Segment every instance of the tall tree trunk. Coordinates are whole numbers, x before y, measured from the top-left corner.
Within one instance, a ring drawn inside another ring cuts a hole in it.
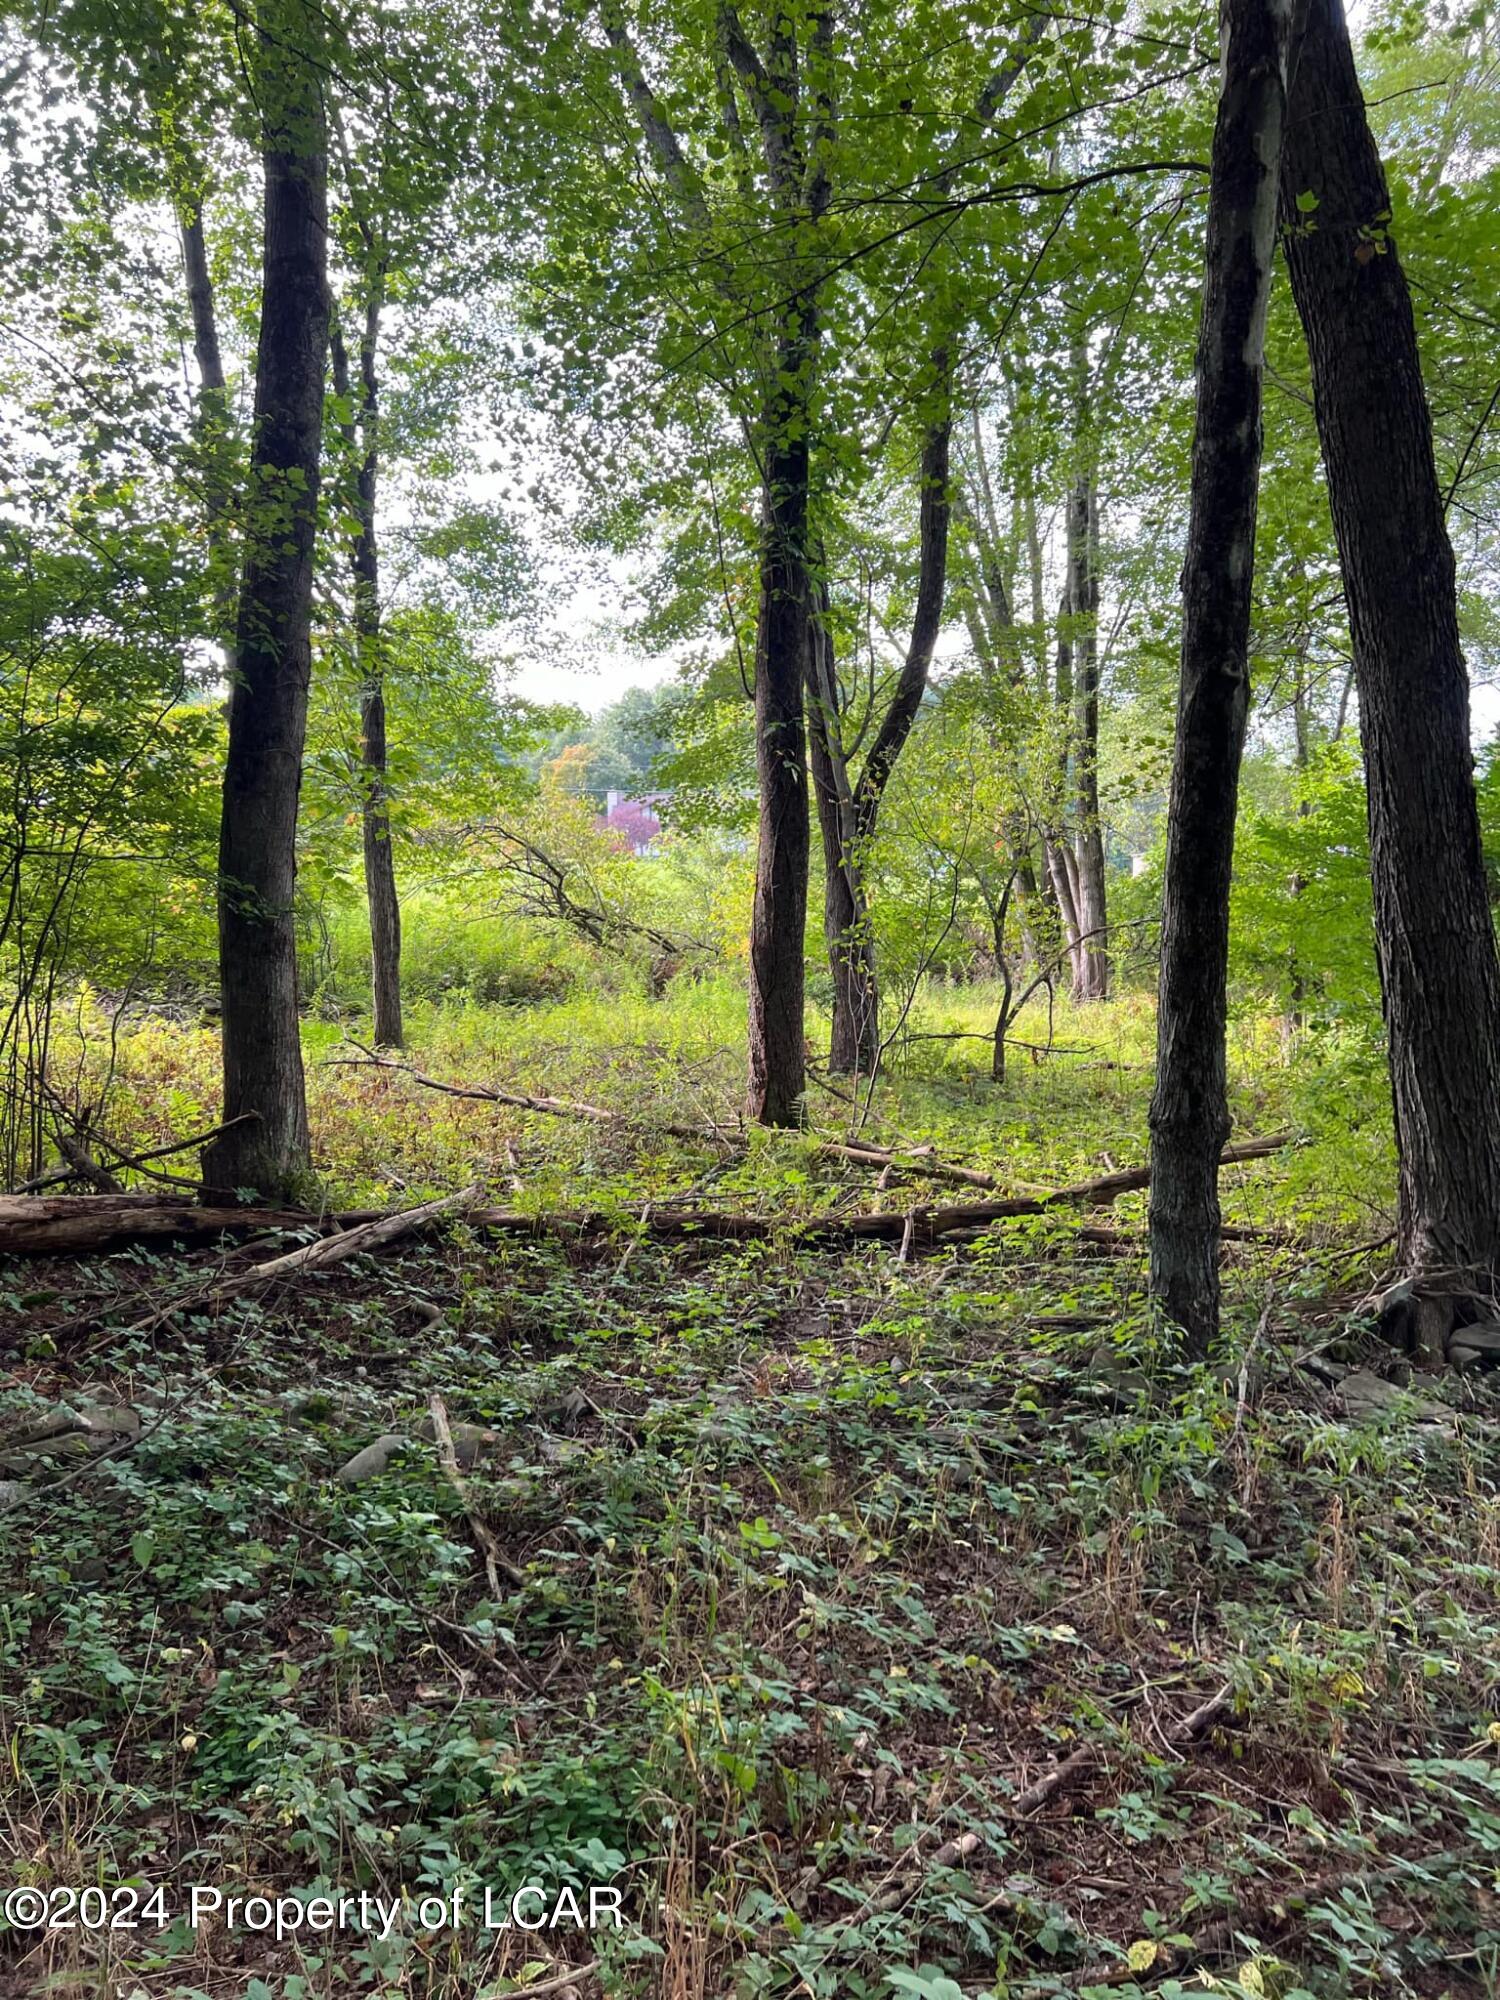
[[[236,580],[231,526],[233,477],[229,461],[232,426],[226,378],[217,329],[216,302],[205,238],[201,196],[196,190],[179,198],[177,209],[186,290],[193,329],[194,355],[199,381],[194,427],[204,464],[206,518],[216,634],[226,675],[232,679],[235,669]]]
[[[812,625],[809,601],[809,457],[807,389],[818,338],[816,301],[809,293],[796,302],[776,348],[776,379],[765,420],[765,476],[755,688],[759,828],[749,950],[749,1052],[747,1116],[769,1126],[793,1126],[805,1117],[805,942],[810,834],[806,779],[804,692]]]
[[[219,851],[218,891],[225,1120],[241,1120],[204,1149],[204,1188],[233,1199],[243,1187],[273,1200],[297,1196],[310,1174],[310,1148],[299,1030],[295,928],[296,828],[311,660],[311,604],[328,323],[325,129],[318,77],[308,50],[318,31],[312,11],[268,0],[259,19],[257,58],[265,166],[263,278],[245,556],[237,625],[237,671],[231,697]]]
[[[360,682],[362,847],[371,941],[373,1036],[376,1046],[401,1047],[404,1041],[400,978],[401,928],[390,821],[377,530],[377,496],[379,465],[379,393],[377,361],[382,300],[379,277],[372,276],[360,346],[360,407],[345,425],[346,442],[356,456],[355,513],[357,527],[352,547],[354,636]],[[349,372],[342,342],[335,331],[333,349],[335,387],[342,401],[350,394]]]
[[[1062,939],[1067,949],[1072,988],[1077,991],[1083,979],[1083,968],[1076,857],[1068,826],[1070,796],[1074,770],[1074,708],[1073,633],[1071,618],[1071,562],[1058,611],[1058,629],[1050,692],[1057,732],[1057,760],[1044,807],[1043,848],[1046,879],[1059,916]]]
[[[823,847],[825,888],[824,928],[833,992],[829,1069],[836,1074],[873,1074],[879,1056],[878,987],[861,855],[857,833],[854,791],[843,749],[839,693],[828,616],[830,608],[826,581],[816,586],[817,612],[809,638],[808,731],[811,770]]]
[[[1073,856],[1078,944],[1074,959],[1073,997],[1077,1002],[1107,999],[1109,974],[1105,859],[1098,800],[1099,668],[1098,635],[1097,488],[1088,404],[1088,358],[1085,344],[1077,343],[1072,359],[1078,386],[1076,410],[1082,463],[1068,497],[1066,520],[1069,607],[1072,621],[1074,797]]]
[[[1311,634],[1309,624],[1303,623],[1299,630],[1292,661],[1293,685],[1293,764],[1300,790],[1296,811],[1299,819],[1310,817],[1312,806],[1306,794],[1306,779],[1311,761],[1311,719],[1308,706],[1307,671]],[[1288,975],[1289,1002],[1284,1031],[1288,1042],[1305,1026],[1306,1017],[1307,979],[1294,942],[1289,952]],[[1299,872],[1289,878],[1288,890],[1293,902],[1303,894],[1307,884]],[[1298,580],[1302,581],[1301,568],[1298,564]]]
[[[1221,13],[1222,87],[1213,142],[1184,593],[1182,656],[1164,882],[1156,1087],[1151,1106],[1150,1272],[1152,1292],[1183,1330],[1189,1352],[1203,1355],[1218,1329],[1219,1159],[1229,1131],[1225,1038],[1230,885],[1237,792],[1249,700],[1248,656],[1260,456],[1264,331],[1275,237],[1278,159],[1286,110],[1286,46],[1291,0],[1227,0]]]
[[[960,488],[955,487],[953,498],[954,517],[964,522],[974,544],[976,572],[965,616],[972,648],[984,679],[992,685],[997,709],[1006,696],[1029,696],[1031,689],[1022,636],[1016,625],[1012,596],[974,509],[965,502]],[[1025,952],[1029,961],[1039,967],[1046,953],[1045,932],[1057,915],[1049,884],[1045,908],[1039,908],[1044,893],[1037,874],[1034,831],[1025,806],[1007,814],[999,831],[1006,850],[1014,862],[1014,890]],[[1018,795],[1025,791],[1019,746],[1008,732],[993,725],[986,731],[992,754],[1014,767]],[[976,420],[975,452],[984,449]]]
[[[812,759],[827,868],[825,930],[834,990],[834,1012],[829,1065],[833,1072],[873,1074],[880,1054],[878,990],[873,944],[869,934],[865,869],[888,782],[921,708],[940,629],[945,595],[951,507],[949,487],[951,422],[947,409],[948,367],[946,353],[933,358],[943,411],[925,435],[920,461],[918,589],[907,650],[892,696],[856,778],[849,773],[842,737],[842,714],[829,637],[821,617],[809,643],[809,682],[812,693]]]
[[[1399,1166],[1398,1253],[1403,1268],[1418,1279],[1449,1271],[1448,1289],[1488,1291],[1500,1257],[1500,973],[1482,860],[1471,751],[1468,684],[1458,631],[1454,559],[1446,531],[1409,293],[1390,228],[1387,184],[1367,119],[1340,0],[1309,0],[1298,43],[1281,181],[1283,233],[1293,290],[1310,351],[1314,400],[1350,621],[1366,774],[1377,952],[1388,1042]],[[1441,1301],[1416,1330],[1420,1345],[1439,1347],[1452,1306]]]

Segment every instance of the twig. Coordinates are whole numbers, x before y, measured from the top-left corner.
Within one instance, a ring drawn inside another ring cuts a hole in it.
[[[539,1996],[560,1992],[568,1986],[592,1976],[598,1972],[598,1960],[591,1960],[582,1966],[567,1969],[538,1983],[515,1989],[514,2000],[539,2000]]]
[[[443,1470],[458,1499],[483,1558],[492,1600],[499,1601],[504,1594],[500,1582],[501,1573],[515,1586],[522,1587],[526,1581],[524,1573],[505,1558],[492,1531],[473,1508],[459,1467],[445,1404],[439,1395],[433,1394],[429,1400],[429,1410],[433,1421],[435,1441]]]
[[[497,1103],[552,1116],[565,1117],[624,1129],[639,1129],[621,1112],[583,1102],[483,1085],[455,1085],[429,1075],[409,1064],[381,1055],[356,1041],[351,1044],[361,1052],[358,1057],[331,1057],[325,1062],[324,1067],[374,1067],[406,1074],[422,1087],[465,1100]],[[687,1139],[726,1143],[740,1136],[738,1128],[666,1122],[645,1129]]]
[[[1035,1812],[1058,1792],[1094,1769],[1099,1760],[1099,1752],[1092,1746],[1085,1746],[1073,1752],[1051,1771],[1043,1774],[1016,1797],[1010,1809],[1015,1817],[1025,1817]]]
[[[1087,1744],[1074,1751],[1050,1772],[1045,1773],[1017,1796],[1009,1810],[1017,1818],[1031,1815],[1059,1792],[1093,1771],[1102,1760],[1099,1746]],[[1169,1732],[1167,1740],[1171,1748],[1185,1748],[1200,1738],[1220,1722],[1228,1719],[1233,1711],[1232,1691],[1227,1683],[1217,1693],[1200,1704]]]
[[[212,1139],[248,1122],[259,1122],[261,1114],[253,1110],[186,1138],[161,1147],[138,1153],[127,1153],[97,1132],[91,1134],[92,1142],[110,1154],[116,1169],[145,1170],[150,1163],[202,1146]],[[19,1184],[18,1193],[38,1193],[77,1177],[71,1168],[47,1174]],[[152,1176],[180,1185],[187,1185],[174,1176]]]
[[[914,1240],[919,1210],[913,1209],[907,1213],[897,1260],[902,1265],[912,1262]]]
[[[273,1282],[331,1266],[363,1252],[381,1248],[471,1204],[479,1190],[472,1185],[460,1192],[349,1228],[204,1287],[163,1307],[129,1330],[135,1333],[148,1333],[184,1312],[214,1307]]]

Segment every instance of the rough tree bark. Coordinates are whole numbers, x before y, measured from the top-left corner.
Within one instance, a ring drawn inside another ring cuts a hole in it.
[[[817,310],[814,296],[804,295],[777,345],[777,386],[769,399],[763,430],[765,476],[755,679],[755,717],[759,806],[757,855],[749,948],[749,1046],[747,1113],[752,1120],[770,1126],[797,1126],[805,1117],[805,940],[810,832],[806,778],[804,687],[813,637],[810,612],[808,383],[817,347]]]
[[[1153,1293],[1184,1332],[1190,1353],[1204,1354],[1218,1327],[1219,1159],[1229,1130],[1225,1038],[1230,883],[1237,791],[1249,700],[1249,639],[1260,456],[1264,331],[1275,239],[1278,161],[1286,112],[1286,52],[1291,0],[1226,0],[1221,12],[1222,82],[1212,153],[1184,597],[1182,656],[1166,853],[1159,997],[1157,1083],[1151,1107],[1150,1273]]]
[[[377,1046],[400,1048],[404,1042],[400,976],[401,924],[390,823],[381,611],[376,513],[379,466],[379,392],[377,361],[383,294],[378,269],[370,274],[361,339],[358,411],[344,422],[345,441],[355,465],[354,512],[357,526],[351,550],[355,652],[360,681],[362,846],[371,942],[373,1037]],[[349,397],[351,388],[347,356],[335,325],[332,343],[334,383],[341,401]]]
[[[1315,406],[1351,627],[1367,787],[1376,933],[1399,1157],[1398,1253],[1421,1308],[1402,1331],[1427,1353],[1440,1353],[1460,1295],[1491,1291],[1500,1256],[1500,972],[1482,859],[1472,764],[1467,676],[1458,632],[1454,559],[1446,531],[1409,292],[1392,235],[1386,179],[1367,119],[1340,0],[1307,0],[1297,41],[1281,181],[1282,239],[1309,350]]]
[[[204,1191],[233,1199],[242,1188],[273,1199],[296,1195],[309,1177],[310,1152],[299,1026],[293,902],[296,878],[295,838],[310,670],[312,585],[328,323],[325,131],[318,77],[309,53],[318,29],[311,11],[269,0],[260,17],[257,61],[265,175],[262,301],[245,540],[220,837],[218,890],[225,1120],[260,1114],[225,1131],[204,1150]]]

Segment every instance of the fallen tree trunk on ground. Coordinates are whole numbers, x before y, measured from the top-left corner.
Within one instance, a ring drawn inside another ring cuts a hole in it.
[[[0,1255],[39,1255],[97,1252],[137,1243],[210,1244],[225,1235],[245,1236],[271,1231],[332,1230],[342,1225],[336,1217],[289,1209],[201,1206],[170,1194],[130,1193],[114,1196],[0,1196]]]
[[[1041,1195],[1001,1197],[990,1201],[805,1218],[688,1208],[650,1207],[638,1219],[589,1209],[533,1215],[510,1209],[472,1208],[465,1215],[471,1226],[506,1233],[578,1236],[625,1229],[662,1239],[707,1238],[817,1242],[912,1239],[921,1244],[1007,1219],[1041,1215],[1056,1207],[1109,1205],[1118,1195],[1148,1186],[1150,1169],[1139,1166]],[[456,1196],[390,1217],[382,1211],[352,1211],[324,1215],[283,1209],[200,1207],[151,1193],[104,1196],[0,1197],[0,1256],[97,1252],[139,1242],[203,1243],[273,1231],[330,1233],[400,1219],[402,1235],[428,1226],[468,1197]],[[1225,1149],[1224,1163],[1264,1157],[1290,1142],[1284,1133]],[[334,1260],[307,1256],[306,1268]],[[376,1248],[380,1239],[369,1236],[361,1247]]]

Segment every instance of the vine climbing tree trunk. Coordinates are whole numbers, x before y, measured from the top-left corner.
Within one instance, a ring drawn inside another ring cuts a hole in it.
[[[1298,39],[1280,185],[1286,259],[1310,354],[1314,401],[1350,622],[1366,775],[1376,933],[1399,1159],[1398,1252],[1403,1269],[1415,1279],[1415,1316],[1399,1331],[1428,1353],[1441,1353],[1458,1295],[1490,1292],[1500,1260],[1500,974],[1484,869],[1473,775],[1467,674],[1459,640],[1454,559],[1445,524],[1410,297],[1393,236],[1386,180],[1361,96],[1341,0],[1309,0]]]
[[[1286,112],[1286,48],[1291,0],[1226,0],[1221,12],[1222,84],[1212,151],[1184,595],[1182,653],[1164,883],[1156,1088],[1151,1107],[1150,1277],[1153,1293],[1184,1332],[1189,1353],[1202,1355],[1217,1331],[1220,1299],[1218,1167],[1229,1129],[1225,1037],[1230,882],[1237,792],[1249,701],[1249,640],[1260,458],[1264,332],[1275,238],[1278,161]]]
[[[243,1188],[269,1198],[296,1197],[310,1174],[310,1148],[299,1030],[295,929],[296,827],[310,673],[312,588],[328,325],[325,118],[315,63],[317,15],[294,0],[267,0],[258,18],[256,60],[265,170],[262,297],[247,513],[220,835],[218,895],[225,1121],[233,1121],[203,1152],[204,1189],[233,1200]]]

